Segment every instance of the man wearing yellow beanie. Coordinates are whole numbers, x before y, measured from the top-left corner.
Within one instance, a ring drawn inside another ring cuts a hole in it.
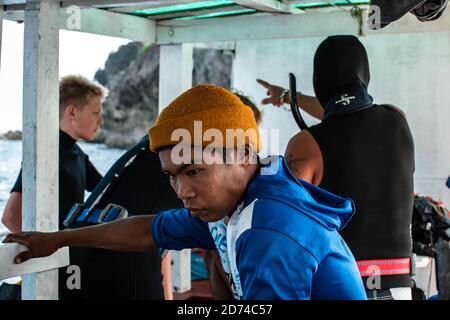
[[[154,215],[133,217],[97,226],[49,233],[10,234],[4,241],[22,243],[30,249],[16,256],[16,264],[34,257],[47,256],[62,246],[86,246],[128,251],[146,250],[157,247],[176,250],[195,247],[218,250],[224,270],[228,275],[235,298],[250,299],[366,299],[365,293],[354,258],[337,231],[344,227],[354,213],[352,200],[342,198],[295,178],[290,172],[281,156],[273,156],[260,161],[257,156],[260,146],[259,132],[251,109],[245,106],[234,94],[218,86],[202,85],[191,89],[181,95],[162,111],[155,124],[149,131],[151,149],[159,154],[163,171],[168,175],[171,185],[186,208],[161,212]]]

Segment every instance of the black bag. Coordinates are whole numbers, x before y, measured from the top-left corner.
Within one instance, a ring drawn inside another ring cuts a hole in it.
[[[450,222],[449,213],[447,209],[443,207],[442,203],[436,201],[429,197],[419,196],[415,195],[414,200],[412,227],[413,252],[419,255],[429,256],[435,258],[436,262],[437,285],[440,299],[450,299]]]
[[[369,5],[379,6],[381,13],[380,27],[382,28],[399,19],[409,12],[417,17],[422,22],[432,21],[440,18],[447,6],[447,0],[371,0]]]
[[[446,241],[441,238],[439,238],[435,247],[436,253],[436,262],[437,280],[437,284],[440,300],[450,300],[450,245],[449,241]]]
[[[443,207],[441,203],[434,200],[430,197],[419,196],[415,195],[414,200],[412,226],[413,252],[420,255],[435,257],[435,252],[434,247],[439,238],[450,242],[450,219],[448,216],[448,210]]]

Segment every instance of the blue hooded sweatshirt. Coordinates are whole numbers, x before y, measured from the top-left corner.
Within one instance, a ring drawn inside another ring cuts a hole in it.
[[[347,224],[354,212],[353,202],[330,193],[297,178],[292,175],[281,156],[273,156],[267,165],[262,166],[258,175],[249,182],[243,201],[230,218],[208,223],[190,215],[188,209],[178,209],[161,212],[154,218],[152,226],[152,235],[155,242],[161,248],[177,250],[196,247],[210,250],[217,249],[234,294],[237,299],[366,299],[365,290],[354,257],[338,232]]]

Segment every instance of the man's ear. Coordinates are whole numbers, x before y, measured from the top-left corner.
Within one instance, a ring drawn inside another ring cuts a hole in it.
[[[257,159],[255,150],[252,144],[246,144],[246,145],[238,147],[237,150],[237,156],[238,164],[248,165],[251,164],[256,164],[256,159]]]
[[[69,120],[75,119],[76,117],[76,107],[74,105],[70,104],[65,108],[64,114],[67,116]]]

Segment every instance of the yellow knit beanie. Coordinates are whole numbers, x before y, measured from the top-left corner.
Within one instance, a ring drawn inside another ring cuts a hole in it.
[[[199,85],[188,90],[179,96],[166,107],[159,115],[154,126],[149,129],[150,149],[155,152],[160,148],[174,146],[181,142],[188,143],[192,146],[208,146],[221,148],[230,147],[237,147],[247,143],[252,144],[258,153],[260,149],[261,141],[256,121],[252,109],[243,104],[239,98],[229,91],[221,87],[213,85]],[[173,140],[172,135],[176,129],[181,129],[190,134],[190,141],[179,141],[179,135]],[[222,139],[215,138],[220,132]]]

